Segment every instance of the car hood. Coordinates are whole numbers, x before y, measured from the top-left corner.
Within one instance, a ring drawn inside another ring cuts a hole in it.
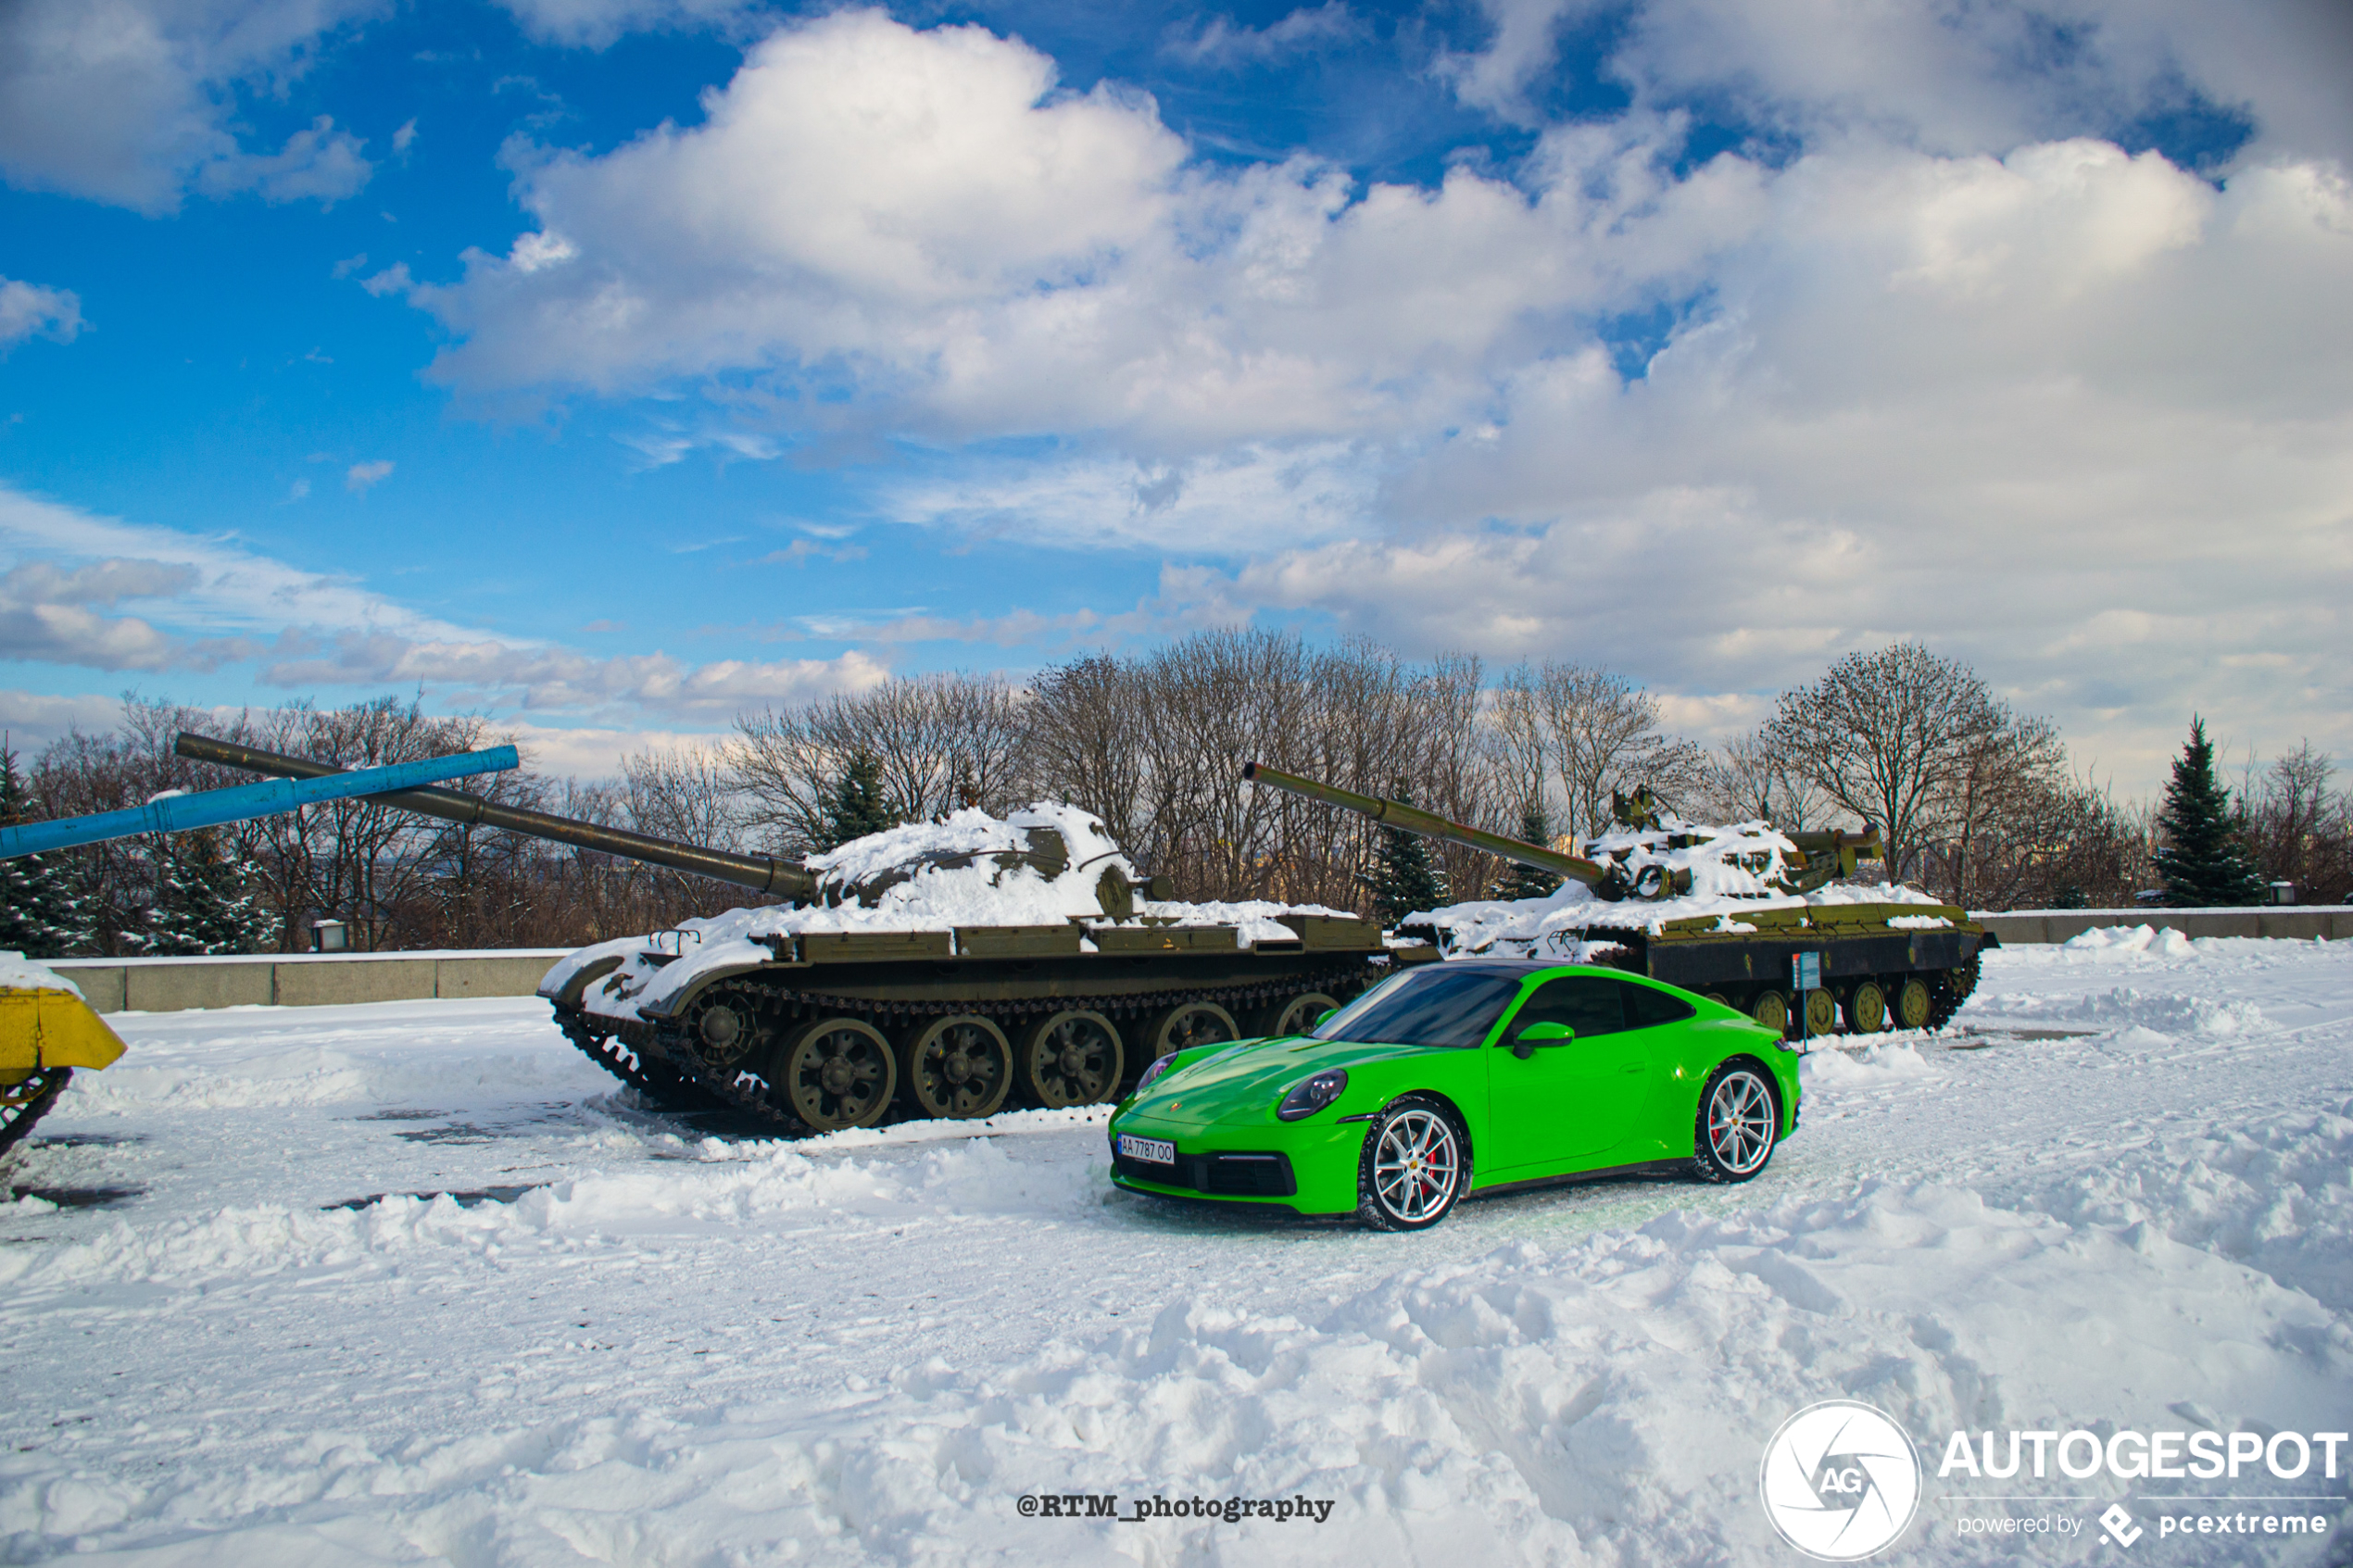
[[[1270,1119],[1276,1104],[1292,1085],[1326,1068],[1353,1068],[1365,1063],[1430,1053],[1439,1047],[1322,1040],[1302,1036],[1288,1036],[1239,1043],[1168,1073],[1129,1108],[1128,1115],[1147,1116],[1155,1121],[1198,1125],[1227,1121]]]

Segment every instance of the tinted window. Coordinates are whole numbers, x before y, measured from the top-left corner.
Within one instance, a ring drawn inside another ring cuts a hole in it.
[[[1580,1039],[1624,1031],[1628,1024],[1620,993],[1630,989],[1615,981],[1598,976],[1573,976],[1550,981],[1537,990],[1516,1016],[1507,1035],[1516,1036],[1531,1023],[1552,1022],[1567,1025]]]
[[[1340,1041],[1457,1047],[1478,1047],[1519,986],[1519,976],[1439,964],[1409,972],[1375,988],[1311,1031],[1316,1038]]]
[[[1626,1009],[1630,1027],[1638,1029],[1679,1022],[1695,1016],[1695,1009],[1686,1002],[1667,992],[1638,985],[1623,985]]]

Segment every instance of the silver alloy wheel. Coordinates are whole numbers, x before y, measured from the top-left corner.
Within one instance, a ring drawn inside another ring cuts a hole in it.
[[[1389,1215],[1406,1224],[1417,1224],[1442,1211],[1452,1200],[1461,1172],[1460,1148],[1452,1124],[1433,1111],[1415,1106],[1390,1118],[1381,1128],[1373,1163],[1373,1186],[1376,1199]]]
[[[1774,1145],[1775,1113],[1771,1099],[1764,1085],[1753,1073],[1743,1070],[1726,1074],[1719,1080],[1709,1098],[1706,1125],[1710,1149],[1717,1161],[1732,1176],[1744,1176],[1763,1166]]]

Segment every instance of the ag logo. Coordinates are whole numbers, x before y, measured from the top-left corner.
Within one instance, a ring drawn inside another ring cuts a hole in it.
[[[1921,1493],[1922,1472],[1911,1440],[1891,1418],[1868,1404],[1836,1399],[1809,1407],[1786,1421],[1768,1443],[1759,1474],[1766,1514],[1782,1537],[1800,1551],[1823,1562],[1849,1562],[1868,1557],[1892,1543],[1909,1524]]]

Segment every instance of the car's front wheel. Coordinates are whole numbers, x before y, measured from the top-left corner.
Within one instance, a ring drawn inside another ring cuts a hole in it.
[[[1737,1061],[1719,1067],[1702,1093],[1695,1129],[1694,1170],[1702,1179],[1718,1183],[1743,1183],[1762,1172],[1772,1154],[1778,1132],[1779,1110],[1773,1090],[1759,1068]]]
[[[1428,1228],[1444,1218],[1468,1186],[1470,1173],[1466,1140],[1451,1113],[1434,1098],[1410,1095],[1390,1105],[1369,1126],[1360,1164],[1359,1217],[1368,1227],[1403,1232]]]

